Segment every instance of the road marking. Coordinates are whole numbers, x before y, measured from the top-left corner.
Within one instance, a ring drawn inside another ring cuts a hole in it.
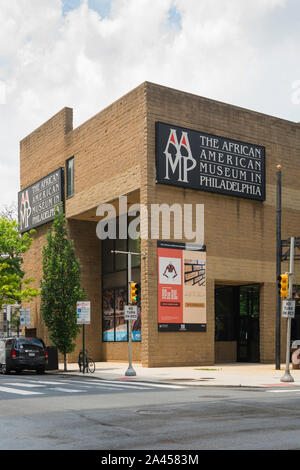
[[[176,385],[162,384],[156,383],[132,381],[131,383],[127,382],[128,385],[126,386],[131,386],[131,384],[138,384],[143,386],[144,387],[155,387],[159,388],[178,389],[183,389],[187,387]],[[104,382],[112,383],[116,383],[108,380]]]
[[[44,381],[38,380],[38,384],[47,385],[54,385],[58,384],[61,385],[65,384],[65,382],[59,381]],[[35,382],[37,381],[33,382],[28,381],[28,383],[33,384],[37,383]],[[36,386],[38,386],[37,384]]]
[[[89,384],[90,387],[95,387],[93,386],[100,387],[106,387],[112,389],[116,388],[123,389],[130,389],[128,388],[136,389],[140,389],[140,390],[144,389],[144,387],[138,386],[124,385],[112,383],[105,383],[108,381],[102,382],[98,381],[93,383],[85,381],[86,382],[80,381],[81,382],[75,385],[81,386],[79,385],[82,384]],[[72,382],[69,382],[69,384],[72,384]]]
[[[130,388],[139,389],[148,389],[152,387],[156,388],[179,389],[183,389],[187,387],[183,386],[170,384],[164,384],[145,382],[131,381],[133,382],[117,382],[113,380],[99,380],[91,379],[90,381],[86,381],[78,379],[78,383],[75,384],[79,386],[82,384],[88,384],[91,386],[111,386],[115,388],[130,389]],[[67,380],[63,383],[75,383],[71,381]]]
[[[60,392],[73,393],[81,393],[85,392],[85,390],[71,389],[69,389],[61,387],[54,387],[52,388],[53,387],[49,388],[49,390],[60,391]]]
[[[285,390],[267,390],[267,392],[276,393],[294,393],[292,392],[300,393],[300,390],[298,389],[287,389],[289,390],[283,389]]]
[[[24,390],[17,389],[10,387],[12,388],[4,387],[0,387],[0,392],[4,392],[13,394],[24,395],[41,395],[44,393],[39,392]]]
[[[8,383],[4,383],[4,385],[11,385],[19,387],[19,386],[22,387],[28,388],[43,387],[43,385],[27,383],[10,382]]]

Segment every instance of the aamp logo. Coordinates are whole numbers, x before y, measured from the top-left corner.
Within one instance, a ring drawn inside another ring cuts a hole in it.
[[[165,151],[163,152],[166,158],[166,168],[165,175],[164,179],[170,179],[169,170],[174,174],[178,168],[178,182],[183,182],[188,183],[188,172],[194,169],[196,165],[196,161],[193,157],[188,137],[188,133],[183,131],[179,142],[178,139],[176,130],[171,128]],[[173,154],[169,151],[173,148],[175,151]],[[175,159],[174,155],[175,152]]]
[[[21,230],[25,228],[25,229],[28,228],[29,224],[29,218],[31,214],[31,208],[29,200],[28,192],[27,189],[24,196],[24,191],[21,196],[20,211],[20,226]]]

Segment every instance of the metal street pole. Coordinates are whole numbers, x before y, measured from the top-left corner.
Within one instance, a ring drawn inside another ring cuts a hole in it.
[[[286,356],[286,366],[284,375],[280,378],[281,382],[294,382],[294,378],[291,376],[289,368],[290,360],[290,349],[291,327],[291,319],[289,316],[287,319],[287,333]],[[288,300],[292,300],[293,294],[293,287],[294,265],[294,251],[295,241],[294,237],[291,237],[290,244],[290,258],[289,279],[289,283]]]
[[[131,255],[145,256],[145,254],[143,253],[139,253],[131,252],[116,250],[111,250],[111,253],[120,254],[127,254],[128,263],[128,304],[130,304],[129,300],[130,298],[130,286],[132,281],[131,276],[131,265],[132,267],[131,259]],[[132,365],[132,320],[128,320],[129,332],[128,330],[129,338],[129,364],[128,368],[125,373],[125,376],[136,376],[136,373]]]
[[[128,320],[129,332],[128,331],[129,337],[129,364],[128,368],[125,373],[125,376],[136,376],[136,373],[132,365],[132,320]],[[129,302],[131,291],[130,293],[131,279],[131,254],[129,251],[128,256],[128,304],[131,302]]]
[[[276,279],[278,279],[281,273],[281,255],[282,257],[281,248],[281,165],[277,165],[277,183],[276,222]],[[276,370],[280,370],[280,350],[281,328],[281,303],[280,292],[277,288],[276,305]]]
[[[85,326],[83,323],[82,328],[82,341],[83,353],[82,357],[83,363],[83,375],[85,372]]]

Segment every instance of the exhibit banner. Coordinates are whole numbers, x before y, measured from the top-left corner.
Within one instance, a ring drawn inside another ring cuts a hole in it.
[[[190,244],[171,242],[157,241],[158,288],[158,331],[199,331],[206,332],[206,318],[206,247],[194,244]]]
[[[265,147],[255,144],[238,141],[230,138],[217,136],[164,123],[156,122],[156,183],[176,186],[224,194],[263,201],[265,197]]]
[[[59,209],[61,201],[64,205],[64,169],[61,167],[41,179],[18,193],[18,211],[20,232],[22,233],[49,222],[54,219],[55,211],[55,206]]]

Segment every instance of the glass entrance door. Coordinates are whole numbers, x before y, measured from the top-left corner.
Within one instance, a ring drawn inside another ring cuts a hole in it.
[[[259,338],[260,334],[259,327],[259,286],[240,286],[239,307],[238,326],[237,330],[238,334],[237,341],[237,362],[259,362],[260,358],[259,349]]]

